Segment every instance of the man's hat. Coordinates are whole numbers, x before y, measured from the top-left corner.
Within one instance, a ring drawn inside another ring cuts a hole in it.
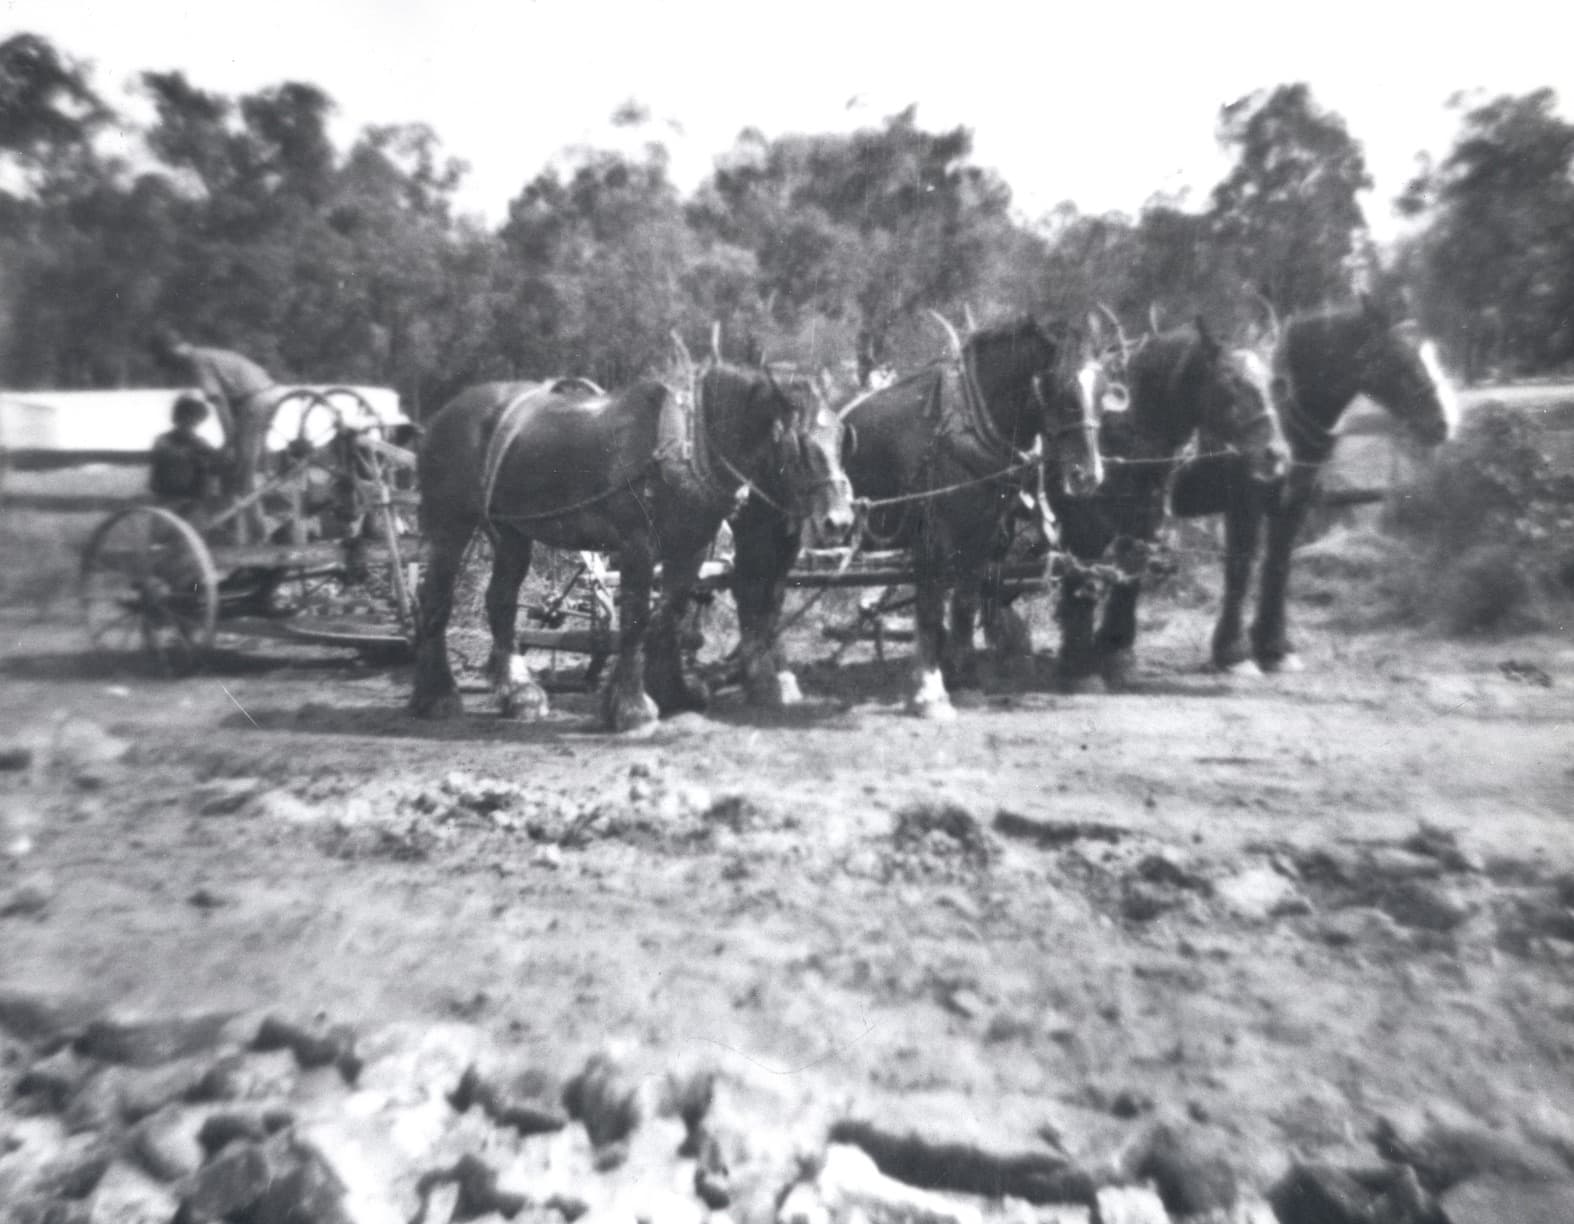
[[[202,396],[188,392],[178,396],[174,403],[172,414],[173,420],[177,425],[189,421],[202,421],[210,414],[208,404]]]

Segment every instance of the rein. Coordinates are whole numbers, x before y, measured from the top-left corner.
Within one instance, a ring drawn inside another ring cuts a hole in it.
[[[964,354],[957,362],[961,376],[964,426],[973,431],[986,448],[1015,460],[996,470],[935,488],[881,498],[856,498],[855,504],[862,519],[858,533],[860,539],[870,531],[867,521],[869,511],[886,507],[928,502],[964,490],[998,482],[1031,471],[1037,471],[1042,485],[1043,457],[1040,453],[1020,451],[1000,430],[988,413],[975,375]],[[1040,438],[1051,440],[1073,432],[1090,433],[1096,442],[1097,425],[1086,420],[1041,433]],[[1031,381],[1031,391],[1040,408],[1047,414],[1047,407],[1042,388],[1042,374],[1036,374]],[[942,405],[932,442],[937,446],[944,436],[944,411]],[[905,517],[885,540],[874,538],[877,544],[891,543],[899,537],[907,522]],[[867,399],[872,392],[860,397],[838,414],[844,417],[851,408]],[[943,374],[938,388],[939,396],[945,395]]]
[[[861,498],[855,499],[855,504],[861,507],[872,509],[886,506],[916,502],[936,498],[979,485],[991,483],[1006,477],[1041,467],[1041,459],[1035,455],[995,472],[933,489],[876,499]]]
[[[488,514],[485,521],[489,529],[496,523],[517,524],[559,518],[600,503],[620,493],[632,490],[645,476],[649,469],[648,465],[624,480],[588,498],[546,512],[532,513]]]

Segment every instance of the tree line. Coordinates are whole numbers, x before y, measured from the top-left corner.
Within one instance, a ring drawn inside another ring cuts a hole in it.
[[[425,125],[367,126],[343,149],[328,136],[334,101],[319,86],[295,81],[235,97],[207,91],[179,72],[143,72],[135,84],[153,106],[135,157],[106,153],[103,132],[135,125],[111,109],[82,65],[41,37],[21,33],[0,44],[0,383],[16,388],[156,385],[144,339],[157,323],[247,353],[285,380],[392,385],[419,414],[470,382],[574,373],[615,386],[665,363],[674,330],[701,346],[718,322],[729,357],[905,367],[938,351],[927,309],[985,320],[1020,311],[1072,317],[1103,301],[1134,327],[1154,308],[1172,323],[1200,313],[1222,332],[1247,326],[1269,301],[1280,314],[1346,300],[1359,289],[1404,301],[1468,376],[1553,369],[1574,357],[1574,128],[1558,116],[1552,90],[1456,103],[1461,128],[1449,156],[1419,173],[1399,203],[1413,230],[1391,253],[1376,250],[1359,199],[1371,182],[1359,140],[1300,83],[1262,91],[1222,109],[1215,128],[1231,166],[1200,209],[1155,197],[1136,216],[1084,214],[1070,202],[1033,221],[1014,213],[1008,183],[974,161],[970,130],[927,131],[911,108],[863,131],[771,137],[746,129],[693,192],[679,190],[649,116],[634,102],[615,113],[625,149],[572,149],[525,183],[496,227],[463,215],[455,202],[465,169]]]

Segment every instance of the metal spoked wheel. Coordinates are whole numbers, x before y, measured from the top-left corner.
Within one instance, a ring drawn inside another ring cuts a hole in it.
[[[218,580],[210,552],[193,527],[171,511],[151,506],[135,506],[114,514],[95,530],[84,552],[80,575],[80,593],[91,641],[100,652],[124,654],[141,650],[159,669],[176,674],[193,670],[213,647],[219,608]]]

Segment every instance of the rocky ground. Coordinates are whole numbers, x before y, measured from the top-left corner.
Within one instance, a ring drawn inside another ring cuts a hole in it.
[[[569,1221],[856,1224],[1198,1219],[1421,1222],[1574,1219],[1574,648],[1554,636],[1462,644],[1306,621],[1309,673],[1242,685],[1200,671],[1206,615],[1174,606],[1152,611],[1133,692],[1065,697],[1046,690],[1047,659],[1002,675],[948,727],[903,716],[904,665],[860,655],[803,671],[804,709],[765,717],[724,694],[711,717],[683,716],[638,739],[598,734],[590,697],[564,697],[543,724],[502,723],[472,691],[465,721],[433,727],[402,713],[407,676],[301,650],[249,649],[210,674],[169,682],[84,657],[70,625],[0,619],[0,1220]]]

